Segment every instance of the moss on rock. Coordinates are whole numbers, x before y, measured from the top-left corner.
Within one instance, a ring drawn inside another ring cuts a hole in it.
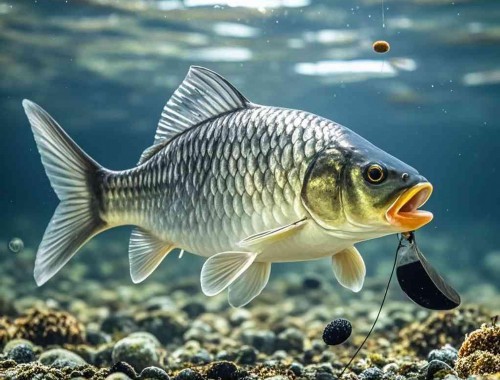
[[[68,313],[63,311],[32,309],[27,314],[16,319],[13,325],[13,337],[27,339],[38,345],[45,346],[52,345],[75,344],[83,343],[85,340],[85,333],[84,328],[75,317]]]

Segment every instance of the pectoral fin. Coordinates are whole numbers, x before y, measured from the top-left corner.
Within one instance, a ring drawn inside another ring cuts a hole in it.
[[[229,286],[228,299],[231,306],[236,307],[241,307],[247,304],[260,294],[267,284],[270,276],[271,268],[271,263],[259,262],[254,262],[240,277]]]
[[[250,236],[239,242],[238,245],[245,248],[252,247],[253,250],[260,250],[258,249],[254,249],[269,244],[271,244],[280,240],[288,237],[296,233],[302,229],[307,221],[307,218],[304,218],[295,222],[284,226],[269,230],[264,231]]]
[[[333,271],[339,283],[343,286],[355,292],[359,292],[362,288],[366,272],[366,268],[363,259],[357,249],[353,246],[335,254],[332,257]]]
[[[169,252],[175,248],[173,244],[159,239],[147,231],[140,228],[135,228],[132,232],[129,245],[129,250],[130,272],[132,280],[135,284],[141,282],[149,276],[154,271]]]
[[[201,271],[201,287],[204,294],[208,296],[215,296],[221,292],[238,279],[253,263],[258,253],[248,252],[240,252],[230,251],[219,253],[211,257],[205,262]]]

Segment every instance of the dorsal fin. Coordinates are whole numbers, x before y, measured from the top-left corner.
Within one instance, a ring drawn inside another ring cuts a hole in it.
[[[236,88],[220,75],[208,69],[192,65],[185,79],[165,105],[159,121],[153,145],[144,151],[138,164],[142,164],[163,147],[165,143],[177,135],[191,128],[208,120],[229,112],[244,108],[250,103]]]

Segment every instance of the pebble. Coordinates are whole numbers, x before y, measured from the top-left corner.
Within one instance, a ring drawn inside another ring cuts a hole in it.
[[[110,373],[121,373],[125,374],[129,377],[131,378],[135,378],[136,376],[136,372],[133,367],[129,364],[125,362],[116,362],[110,369]]]
[[[381,380],[384,374],[382,370],[376,367],[370,367],[361,372],[357,377],[361,380]]]
[[[290,365],[289,370],[293,372],[295,376],[299,376],[303,373],[304,369],[304,366],[301,364],[297,362],[294,362]]]
[[[106,380],[132,380],[130,377],[123,373],[113,373],[111,374],[104,379]]]
[[[179,372],[175,378],[175,380],[203,380],[203,376],[198,372],[188,368],[183,370]]]
[[[68,350],[60,348],[56,348],[54,349],[50,349],[46,351],[41,354],[38,360],[42,364],[58,368],[68,367],[73,368],[84,365],[88,365],[86,361],[78,355]]]
[[[237,354],[237,356],[236,361],[240,364],[247,365],[251,365],[255,363],[257,359],[258,353],[258,351],[254,348],[250,346],[245,345],[240,348],[240,349]]]
[[[15,345],[9,349],[6,353],[7,358],[15,361],[18,363],[29,363],[35,361],[36,356],[31,345],[24,343],[20,343]]]
[[[258,350],[265,353],[270,354],[274,352],[276,344],[276,336],[274,332],[267,330],[257,331],[245,331],[242,335],[242,340],[244,344],[249,345],[254,347]]]
[[[427,368],[426,379],[429,380],[433,379],[435,374],[440,371],[443,370],[449,371],[453,371],[453,370],[449,365],[442,361],[438,360],[433,360],[428,364]]]
[[[116,343],[112,352],[112,361],[115,363],[122,361],[126,362],[132,366],[138,372],[147,367],[158,364],[159,356],[157,352],[157,346],[154,340],[152,340],[150,336],[142,336],[137,333],[135,334],[137,335],[124,338]]]
[[[321,280],[315,277],[305,277],[303,280],[302,284],[303,288],[308,289],[317,289],[321,288],[322,283]]]
[[[202,365],[210,363],[213,359],[209,352],[207,350],[203,349],[202,349],[192,356],[190,360],[193,364],[198,365]]]
[[[304,335],[301,331],[296,328],[291,327],[286,329],[277,336],[277,340],[276,349],[282,349],[286,351],[297,351],[302,352],[304,344],[304,339],[305,339]]]
[[[227,361],[221,361],[223,362],[218,362],[211,365],[206,374],[209,379],[228,380],[236,380],[237,374],[238,369],[235,364]]]
[[[151,366],[153,367],[147,367],[143,369],[139,375],[139,379],[142,380],[170,380],[170,378],[166,372],[162,369],[157,367]]]
[[[204,304],[200,302],[193,301],[189,303],[188,303],[182,307],[182,309],[189,317],[193,319],[206,312],[206,308]]]
[[[454,367],[456,362],[458,358],[458,352],[455,348],[448,344],[439,349],[435,349],[430,352],[427,359],[429,363],[434,360],[438,360],[443,362],[447,364],[452,367]]]

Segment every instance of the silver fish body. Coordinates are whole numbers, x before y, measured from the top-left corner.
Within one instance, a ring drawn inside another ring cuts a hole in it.
[[[185,79],[166,104],[160,118],[153,145],[144,151],[136,167],[122,171],[111,171],[98,164],[73,141],[47,112],[28,100],[23,101],[46,172],[60,201],[38,249],[34,274],[38,285],[45,283],[91,238],[102,231],[121,225],[134,225],[129,244],[130,273],[134,283],[142,282],[157,268],[169,252],[179,249],[207,257],[200,276],[202,291],[210,297],[228,289],[229,304],[236,307],[245,305],[259,294],[268,282],[273,262],[300,261],[331,257],[334,272],[340,284],[354,291],[361,290],[366,272],[362,257],[353,245],[357,242],[397,232],[414,230],[431,221],[432,214],[417,209],[430,197],[432,187],[416,170],[384,152],[348,129],[327,119],[302,111],[257,105],[249,101],[224,78],[205,68],[192,67]]]
[[[145,163],[133,169],[106,175],[102,183],[103,213],[104,219],[111,225],[130,224],[142,226],[185,250],[206,256],[237,248],[238,242],[261,231],[273,229],[296,221],[308,215],[301,200],[303,181],[310,160],[327,145],[339,144],[348,131],[343,127],[321,117],[302,111],[260,106],[253,107],[227,114],[191,129],[168,144]],[[294,258],[287,255],[284,261],[307,260],[311,257],[302,252],[302,256]]]

